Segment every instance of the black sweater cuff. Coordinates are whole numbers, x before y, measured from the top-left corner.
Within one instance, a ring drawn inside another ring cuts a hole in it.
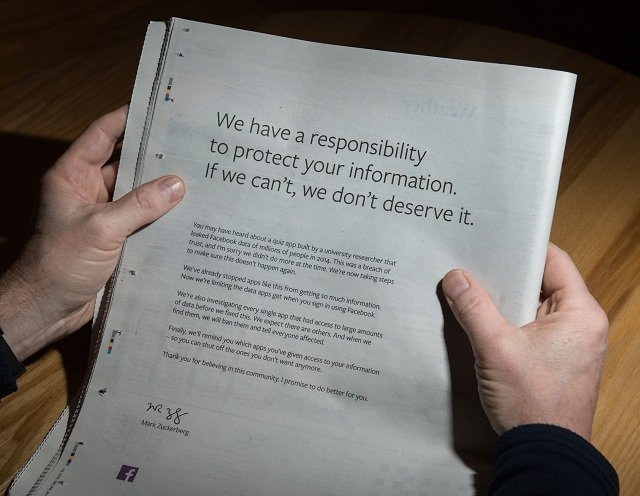
[[[535,495],[554,496],[577,495],[600,496],[617,496],[619,492],[618,476],[615,470],[602,454],[584,438],[564,428],[551,425],[534,424],[517,427],[503,434],[498,440],[494,455],[494,473],[489,492],[490,496],[531,496]]]
[[[16,391],[17,387],[16,380],[25,370],[24,366],[19,362],[6,342],[3,337],[3,332],[0,328],[0,398]]]

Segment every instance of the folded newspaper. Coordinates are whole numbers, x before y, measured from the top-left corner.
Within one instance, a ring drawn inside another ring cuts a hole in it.
[[[575,84],[575,75],[556,71],[324,45],[178,19],[166,23],[151,23],[145,40],[126,129],[116,197],[153,178],[170,173],[181,175],[187,185],[186,199],[166,216],[130,237],[95,321],[96,350],[82,394],[61,418],[10,488],[10,495],[332,495],[472,495],[491,443],[477,397],[468,345],[438,296],[438,282],[450,268],[469,268],[491,292],[504,314],[517,325],[534,318]]]

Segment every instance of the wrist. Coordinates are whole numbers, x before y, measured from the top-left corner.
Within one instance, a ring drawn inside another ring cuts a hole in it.
[[[64,324],[63,320],[54,318],[48,318],[47,303],[46,299],[38,295],[37,286],[30,275],[20,269],[20,260],[0,278],[0,326],[4,332],[4,339],[18,360],[22,361],[55,340],[53,336],[60,332]]]

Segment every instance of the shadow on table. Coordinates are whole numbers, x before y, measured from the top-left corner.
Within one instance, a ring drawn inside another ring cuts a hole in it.
[[[0,208],[2,212],[0,219],[0,272],[4,272],[20,254],[34,227],[40,194],[40,181],[43,174],[69,146],[69,142],[29,136],[0,132]],[[80,331],[53,345],[62,355],[67,381],[68,397],[72,398],[79,389],[86,367],[90,333],[89,324]],[[28,359],[27,365],[37,359],[43,351]]]
[[[40,180],[43,174],[68,147],[68,142],[0,132],[0,206],[2,213],[0,220],[0,270],[4,271],[19,255],[33,229],[40,195]]]

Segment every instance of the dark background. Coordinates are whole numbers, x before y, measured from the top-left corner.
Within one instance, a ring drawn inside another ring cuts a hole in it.
[[[0,4],[2,10],[0,16],[4,18],[0,32],[0,70],[5,61],[3,55],[16,53],[16,30],[30,29],[36,38],[46,35],[56,23],[80,31],[97,18],[104,19],[107,12],[113,19],[113,32],[101,28],[92,41],[75,49],[91,49],[106,39],[117,42],[117,37],[136,32],[144,33],[148,21],[168,19],[173,16],[246,28],[257,18],[279,11],[323,10],[374,10],[460,19],[512,30],[543,38],[584,52],[640,75],[640,37],[639,16],[631,11],[638,6],[628,1],[609,0],[605,2],[550,0],[527,1],[519,0],[496,0],[484,1],[462,0],[258,0],[128,0],[3,0]],[[49,37],[48,42],[55,46],[56,40]],[[46,56],[51,56],[46,47],[42,47]]]
[[[539,37],[585,52],[636,74],[640,74],[640,27],[638,22],[640,17],[637,13],[632,14],[632,2],[583,2],[543,1],[451,2],[437,0],[420,4],[416,2],[406,2],[406,8],[422,9],[430,14],[463,19],[513,30]],[[392,2],[374,2],[383,4]],[[368,2],[357,2],[364,5]]]
[[[530,1],[468,1],[426,0],[421,2],[406,0],[346,0],[338,1],[334,0],[285,1],[260,1],[237,2],[241,9],[269,10],[275,8],[295,10],[310,9],[368,9],[427,15],[460,19],[512,30],[542,38],[579,50],[611,63],[640,76],[640,15],[633,13],[638,7],[637,3],[614,1],[597,2],[585,1],[552,1],[548,0]]]
[[[40,174],[68,147],[67,137],[76,136],[88,120],[109,109],[99,109],[79,101],[71,102],[77,108],[79,129],[65,129],[62,123],[43,122],[43,129],[57,128],[63,141],[39,131],[42,112],[50,104],[36,95],[56,93],[55,86],[67,79],[64,66],[72,73],[77,64],[90,57],[103,57],[107,51],[118,53],[111,68],[126,84],[120,84],[112,90],[122,92],[121,101],[127,101],[146,27],[151,20],[166,20],[173,16],[254,30],[264,25],[261,21],[278,12],[323,11],[380,11],[405,15],[428,16],[463,20],[527,34],[578,50],[640,76],[640,31],[630,3],[611,1],[597,4],[544,0],[532,2],[498,0],[494,1],[398,0],[235,0],[49,0],[1,0],[0,7],[0,96],[0,148],[5,156],[0,161],[0,204],[4,212],[0,225],[0,270],[6,268],[19,253],[30,232],[36,210]],[[135,52],[129,53],[131,45],[137,46]],[[386,29],[381,23],[375,29]],[[95,88],[96,94],[106,88]]]

